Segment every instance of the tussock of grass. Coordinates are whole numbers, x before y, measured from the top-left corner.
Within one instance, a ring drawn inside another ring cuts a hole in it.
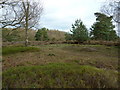
[[[32,47],[20,47],[10,46],[8,47],[3,47],[2,50],[2,54],[5,55],[12,54],[20,52],[33,51],[38,51],[39,49],[40,48]]]
[[[76,64],[73,64],[57,63],[50,64],[41,66],[24,66],[13,68],[8,69],[8,70],[3,72],[3,88],[39,88],[57,88],[61,87],[66,88],[117,88],[117,75],[118,73],[113,71],[109,71],[101,69],[96,68],[91,66],[85,65],[81,66]]]

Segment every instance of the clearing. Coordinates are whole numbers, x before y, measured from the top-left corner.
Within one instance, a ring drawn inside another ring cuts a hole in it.
[[[115,88],[119,86],[117,86],[117,82],[118,56],[118,48],[114,46],[96,45],[88,45],[68,44],[52,44],[50,45],[45,45],[33,46],[27,49],[23,49],[23,51],[21,47],[10,46],[15,49],[14,50],[12,49],[14,53],[10,52],[10,47],[3,47],[3,58],[2,62],[3,68],[3,87],[32,87],[60,87],[71,87],[75,88],[77,87],[81,88],[100,87],[104,88],[107,87],[113,87]],[[31,83],[34,82],[33,84]]]

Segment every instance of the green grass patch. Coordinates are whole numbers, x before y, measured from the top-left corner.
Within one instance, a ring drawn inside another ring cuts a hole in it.
[[[10,47],[3,47],[2,50],[2,54],[5,55],[12,54],[20,52],[33,51],[39,51],[39,48],[33,47],[19,47],[15,46],[17,47],[13,46],[8,46]]]
[[[3,72],[2,76],[3,78],[2,82],[3,84],[3,88],[63,88],[61,87],[66,88],[117,88],[117,78],[118,72],[117,72],[110,70],[109,71],[101,69],[96,68],[92,66],[84,65],[71,64],[59,63],[53,63],[49,64],[40,66],[23,66],[11,68]]]

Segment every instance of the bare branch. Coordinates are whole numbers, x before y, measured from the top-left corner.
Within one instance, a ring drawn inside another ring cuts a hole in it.
[[[2,23],[2,28],[4,28],[10,26],[14,27],[15,29],[12,30],[16,30],[16,28],[24,27],[23,28],[25,29],[26,33],[26,41],[28,41],[28,29],[32,28],[33,27],[39,22],[41,14],[42,14],[43,8],[41,4],[37,2],[34,2],[30,0],[19,0],[15,1],[9,0],[3,0],[1,1],[5,1],[3,5],[3,3],[4,2],[0,3],[1,4],[5,7],[2,8],[4,12],[2,16],[0,16],[0,24],[1,22],[0,26]]]

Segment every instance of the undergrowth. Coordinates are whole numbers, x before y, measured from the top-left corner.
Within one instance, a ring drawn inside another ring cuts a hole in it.
[[[118,72],[113,71],[111,70],[107,70],[99,69],[95,67],[86,65],[82,65],[72,64],[66,63],[68,64],[62,63],[52,63],[50,64],[38,66],[22,66],[11,68],[5,71],[4,71],[2,75],[3,79],[2,84],[3,82],[3,88],[63,88],[61,87],[66,88],[117,88],[117,78]]]

